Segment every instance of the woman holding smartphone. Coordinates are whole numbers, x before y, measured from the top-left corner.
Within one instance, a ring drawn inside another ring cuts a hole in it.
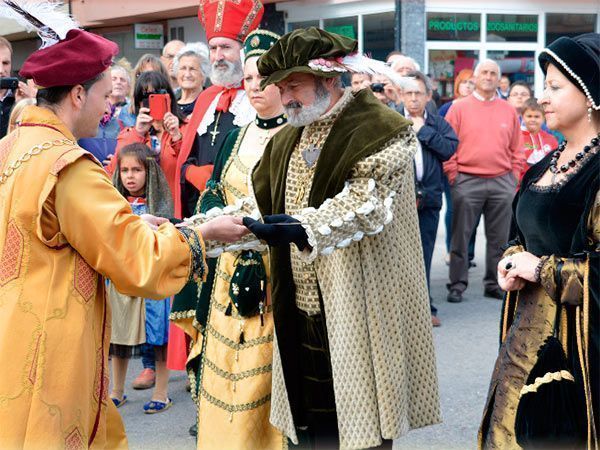
[[[134,89],[134,105],[137,118],[134,126],[123,129],[117,139],[116,154],[125,146],[134,143],[143,143],[149,146],[157,157],[161,168],[164,173],[170,188],[173,200],[182,195],[179,181],[176,176],[176,171],[183,134],[187,126],[187,122],[179,107],[175,96],[166,77],[158,71],[142,72],[136,81]],[[107,168],[109,173],[114,173],[116,157]]]

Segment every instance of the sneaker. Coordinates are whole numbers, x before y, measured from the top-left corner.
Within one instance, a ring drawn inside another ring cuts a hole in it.
[[[435,327],[439,327],[441,326],[441,322],[439,318],[436,316],[432,315],[431,318],[432,322],[432,326]]]
[[[494,287],[496,288],[488,288],[484,289],[484,297],[492,298],[496,299],[500,299],[500,300],[504,298],[504,291],[503,291],[498,287]]]
[[[476,261],[475,263],[473,260],[470,260],[469,263],[469,269],[477,267]]]
[[[154,369],[144,368],[138,376],[133,382],[132,385],[133,389],[140,390],[148,389],[154,387],[155,383],[155,373]]]
[[[448,293],[447,297],[447,301],[451,303],[458,303],[462,302],[462,293],[456,289],[453,289]]]

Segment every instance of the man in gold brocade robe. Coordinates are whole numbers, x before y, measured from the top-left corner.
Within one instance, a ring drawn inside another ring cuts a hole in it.
[[[110,335],[111,311],[105,297],[104,278],[109,276],[121,293],[159,299],[178,293],[191,276],[203,278],[205,244],[201,237],[218,239],[225,229],[241,237],[246,229],[231,219],[195,228],[177,229],[168,223],[155,230],[132,212],[128,203],[114,188],[99,162],[77,145],[76,139],[94,135],[111,91],[110,63],[119,50],[115,43],[74,27],[30,56],[24,64],[21,74],[39,85],[38,104],[23,111],[21,126],[0,141],[0,449],[123,448],[127,443],[120,415],[106,394],[109,382],[107,364]],[[157,226],[159,220],[149,217],[148,221]]]

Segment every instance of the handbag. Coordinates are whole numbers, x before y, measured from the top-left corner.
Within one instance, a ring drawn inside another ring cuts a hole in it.
[[[540,449],[557,448],[564,449],[585,447],[587,428],[587,417],[585,399],[581,385],[576,383],[560,340],[558,338],[558,321],[561,305],[558,305],[553,335],[548,337],[538,352],[538,357],[520,394],[515,423],[515,435],[517,443],[525,449]]]
[[[234,305],[239,315],[245,318],[261,315],[261,325],[264,325],[263,316],[265,308],[267,288],[267,280],[266,271],[261,253],[254,250],[244,250],[237,257],[235,263],[235,269],[232,275],[229,289],[230,303],[225,313],[230,316]]]

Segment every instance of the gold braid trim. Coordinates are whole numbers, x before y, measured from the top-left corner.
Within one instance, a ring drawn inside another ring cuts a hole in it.
[[[232,280],[230,275],[229,275],[225,272],[221,270],[217,267],[215,272],[217,276],[218,276],[228,283],[231,283]]]
[[[590,272],[589,263],[589,256],[585,260],[583,279],[583,303],[582,307],[583,317],[583,335],[584,355],[586,366],[586,374],[589,379],[589,373],[587,373],[587,368],[589,368],[589,305],[590,301],[589,296],[589,292],[590,288],[589,283]],[[591,400],[591,387],[589,393],[590,401],[590,405],[588,419],[588,424],[589,436],[588,443],[590,449],[593,440],[594,448],[598,448],[597,430],[595,428],[594,412]],[[588,393],[586,392],[586,398]]]
[[[590,413],[591,409],[590,400],[590,394],[588,377],[584,354],[585,351],[583,347],[581,324],[581,306],[576,306],[576,333],[578,352],[580,366],[581,368],[584,385],[584,389],[587,413],[587,429],[588,443],[587,448],[592,449],[591,442],[592,438],[591,433]]]
[[[560,341],[566,356],[568,359],[568,326],[567,309],[559,303],[557,307],[561,308],[560,315],[560,321],[559,325],[560,333]]]
[[[242,412],[251,410],[259,407],[269,402],[271,398],[271,393],[255,401],[246,403],[238,404],[229,404],[222,401],[213,396],[207,392],[205,388],[201,386],[200,389],[200,393],[202,397],[212,404],[232,414],[235,412]]]
[[[205,365],[209,368],[219,376],[226,379],[230,381],[236,382],[244,379],[271,372],[272,370],[272,364],[267,365],[255,368],[238,373],[232,373],[224,370],[218,367],[214,362],[207,358],[205,358]]]
[[[537,377],[533,384],[526,385],[520,390],[519,398],[528,393],[537,392],[538,388],[543,385],[555,381],[566,380],[574,382],[574,378],[572,374],[566,370],[562,370],[555,372],[550,372],[546,373],[543,377]]]
[[[248,318],[249,317],[244,317],[240,315],[237,311],[237,309],[233,308],[231,312],[231,317],[235,319],[242,320],[247,320]],[[226,310],[227,310],[227,306],[222,304],[216,301],[213,305],[215,309],[216,309],[224,314],[225,314]],[[267,313],[271,313],[272,311],[272,305],[270,304],[265,307],[265,312]]]
[[[249,340],[242,344],[237,343],[232,340],[221,334],[209,323],[206,328],[209,333],[220,342],[226,345],[232,349],[237,351],[242,350],[256,346],[269,343],[273,341],[273,336],[272,334]]]
[[[0,185],[5,183],[8,178],[13,175],[16,170],[22,165],[30,160],[34,156],[40,155],[43,151],[48,150],[54,147],[59,146],[71,145],[76,146],[76,142],[66,139],[56,139],[58,140],[47,141],[33,147],[16,160],[10,164],[2,174],[0,174]]]
[[[519,291],[508,291],[507,296],[503,313],[503,320],[501,334],[501,341],[504,342],[508,329],[508,314],[510,307],[510,303],[514,294],[516,296],[515,300],[515,304],[513,314],[513,319],[516,314],[519,297]]]

